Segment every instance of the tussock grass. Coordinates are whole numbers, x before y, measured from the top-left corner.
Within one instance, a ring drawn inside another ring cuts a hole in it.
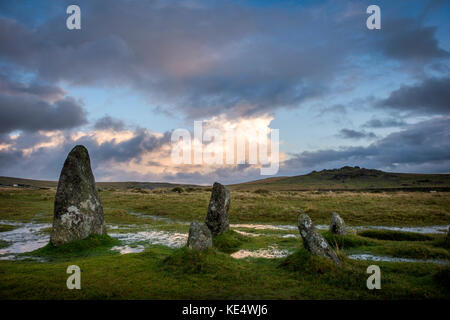
[[[215,237],[213,239],[213,246],[219,250],[226,253],[232,253],[238,251],[242,244],[248,240],[248,238],[243,236],[238,233],[230,229]]]
[[[161,267],[165,270],[175,274],[180,274],[180,275],[196,273],[214,273],[226,271],[226,262],[228,257],[223,254],[218,253],[215,249],[211,249],[204,251],[196,251],[185,247],[177,250],[161,261]]]
[[[329,244],[335,248],[344,249],[359,247],[364,246],[370,246],[375,244],[374,241],[369,240],[364,238],[357,235],[350,234],[340,235],[336,235],[329,231],[327,231],[322,233],[322,234]]]
[[[433,247],[421,244],[414,244],[416,243],[408,244],[403,243],[400,245],[395,244],[381,246],[374,248],[373,251],[375,253],[397,257],[409,258],[420,259],[450,259],[450,254],[448,250],[441,248],[433,248]]]

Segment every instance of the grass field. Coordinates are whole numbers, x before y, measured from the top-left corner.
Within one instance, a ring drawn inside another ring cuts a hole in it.
[[[373,229],[354,231],[345,236],[337,237],[324,230],[322,232],[344,261],[343,268],[339,269],[322,258],[312,257],[304,249],[295,226],[299,210],[309,214],[315,224],[329,224],[332,211],[337,211],[349,226],[420,226],[447,225],[450,221],[450,192],[434,192],[302,191],[275,191],[260,188],[232,191],[230,213],[231,230],[214,241],[215,248],[205,253],[192,252],[184,248],[176,248],[142,242],[134,243],[132,247],[144,246],[143,252],[120,254],[110,248],[124,244],[121,239],[106,237],[94,237],[60,248],[48,246],[22,255],[24,260],[0,261],[0,299],[405,299],[448,299],[450,295],[449,242],[444,234],[427,234]],[[185,235],[192,220],[204,220],[210,195],[209,188],[184,186],[183,192],[174,192],[169,188],[146,189],[140,188],[115,188],[111,186],[99,188],[110,233],[145,232]],[[52,223],[55,188],[39,189],[0,187],[0,234],[16,229],[10,222]],[[361,261],[350,259],[346,256],[362,253],[383,256],[424,260],[435,259],[442,263]],[[379,265],[382,273],[382,290],[368,290],[366,286],[366,268],[373,263]],[[254,258],[235,259],[230,254],[238,252],[256,252],[272,248],[285,252],[284,256],[276,259]],[[73,264],[80,266],[82,273],[82,290],[70,290],[66,289],[67,267]],[[262,228],[266,226],[290,225],[295,228]],[[42,233],[48,235],[50,228],[43,228]],[[0,248],[8,247],[8,243],[0,243]],[[46,262],[37,261],[32,258],[40,258]]]

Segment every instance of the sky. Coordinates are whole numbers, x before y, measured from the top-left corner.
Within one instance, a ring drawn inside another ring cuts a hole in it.
[[[195,120],[222,132],[228,128],[240,129],[241,136],[251,140],[257,132],[269,129],[279,129],[279,168],[275,176],[289,176],[350,165],[395,172],[450,173],[450,1],[391,1],[255,1],[195,0],[173,1],[118,0],[114,1],[57,1],[5,0],[0,2],[0,175],[26,178],[56,180],[68,153],[75,145],[82,144],[88,148],[96,181],[160,181],[181,183],[210,184],[216,181],[228,184],[270,177],[261,175],[261,164],[174,164],[172,133],[179,128],[193,132]],[[74,3],[81,8],[81,30],[68,30],[66,8]],[[381,29],[368,30],[366,7],[377,4],[381,12]],[[228,146],[218,143],[208,146],[227,153]]]

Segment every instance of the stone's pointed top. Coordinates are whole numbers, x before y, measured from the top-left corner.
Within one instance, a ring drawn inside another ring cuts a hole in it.
[[[306,214],[303,213],[298,216],[298,228],[301,230],[308,230],[314,227],[314,226],[310,217]]]
[[[346,232],[345,224],[343,219],[335,212],[333,212],[330,226],[329,230],[333,233],[337,235],[344,235]]]
[[[106,228],[104,220],[103,208],[95,184],[95,180],[91,168],[89,155],[87,150],[84,146],[78,145],[71,150],[66,159],[62,168],[55,197],[53,227],[51,237],[51,243],[54,245],[60,245],[75,240],[83,239],[92,234],[102,234],[106,233]]]
[[[339,258],[322,235],[314,226],[310,217],[306,214],[300,214],[298,218],[298,228],[303,241],[304,246],[311,254],[328,258],[332,260],[336,265],[341,266],[342,264]]]
[[[205,223],[211,231],[212,235],[216,236],[220,234],[229,228],[228,212],[230,205],[230,191],[226,187],[216,181],[213,186],[209,205],[206,217],[205,219]]]
[[[73,147],[69,154],[76,153],[87,153],[88,155],[88,151],[87,148],[83,145],[75,145],[77,146]]]
[[[193,221],[190,226],[189,230],[189,234],[187,242],[187,247],[191,249],[196,250],[202,251],[212,247],[212,237],[211,233],[209,229],[205,224],[201,224],[197,221]]]

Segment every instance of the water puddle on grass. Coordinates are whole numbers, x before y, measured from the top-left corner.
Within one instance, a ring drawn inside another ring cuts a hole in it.
[[[157,245],[161,245],[166,246],[170,248],[178,248],[182,247],[186,244],[188,235],[180,233],[163,231],[153,230],[147,231],[141,231],[134,233],[110,233],[109,235],[123,242],[125,246],[114,247],[110,250],[117,250],[123,254],[135,252],[140,252],[144,250],[144,244]],[[129,247],[133,245],[137,247]],[[139,251],[133,251],[135,250],[141,250]]]
[[[370,254],[353,254],[348,256],[348,258],[355,260],[361,260],[389,262],[403,262],[424,263],[447,264],[450,262],[445,260],[431,259],[426,259],[428,260],[422,259],[402,258],[396,257],[382,256],[378,256]]]
[[[0,232],[0,239],[9,243],[9,246],[0,249],[0,259],[5,260],[15,260],[17,259],[16,255],[36,250],[46,245],[49,241],[49,235],[42,232],[43,229],[51,227],[51,224],[45,223],[28,223],[5,221],[0,221],[1,224],[16,226],[14,230],[4,232]],[[21,259],[26,258],[27,257],[21,257]]]
[[[450,225],[435,225],[433,226],[409,227],[381,226],[348,226],[349,229],[362,230],[374,229],[379,230],[387,230],[405,232],[411,232],[427,234],[439,234],[446,233]],[[281,225],[259,224],[231,224],[230,226],[234,228],[245,228],[257,230],[297,230],[297,226],[293,225]],[[315,225],[316,228],[320,230],[328,230],[330,226],[326,225]]]
[[[253,251],[245,250],[240,250],[230,255],[234,258],[237,259],[241,259],[250,257],[253,258],[264,258],[269,259],[282,258],[286,257],[289,253],[289,251],[287,250],[283,250],[279,249],[275,246],[271,246],[266,249],[261,249]]]
[[[111,248],[111,250],[115,251],[119,251],[121,255],[122,254],[136,253],[143,252],[145,248],[141,245],[133,246],[126,245],[122,246],[115,246]]]
[[[402,232],[409,232],[425,234],[439,234],[446,233],[448,229],[449,225],[435,225],[435,226],[413,227],[402,227],[380,226],[362,226],[350,227],[359,230],[365,230],[369,229],[382,230],[399,231]]]
[[[145,214],[140,213],[136,212],[129,212],[129,214],[130,214],[137,217],[145,219],[149,219],[160,222],[175,224],[188,225],[190,224],[187,222],[182,221],[178,220],[173,220],[169,218],[160,216]]]
[[[231,224],[230,227],[235,228],[245,228],[259,230],[293,230],[297,229],[297,226],[289,225],[278,225],[260,224]]]
[[[258,237],[262,236],[262,234],[252,233],[250,233],[238,230],[234,230],[235,232],[240,234],[244,236],[253,237]]]

